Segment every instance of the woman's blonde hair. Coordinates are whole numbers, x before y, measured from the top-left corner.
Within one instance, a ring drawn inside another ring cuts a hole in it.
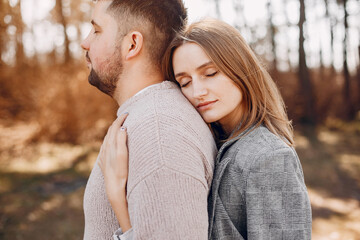
[[[272,78],[262,65],[246,42],[235,28],[219,20],[213,19],[205,19],[188,26],[183,32],[179,33],[171,43],[164,57],[163,62],[164,71],[166,79],[171,80],[176,82],[174,75],[172,59],[174,51],[177,47],[189,42],[198,44],[202,48],[217,67],[222,72],[235,82],[240,89],[243,95],[242,106],[244,111],[238,127],[230,136],[224,136],[224,133],[220,125],[212,122],[211,127],[216,139],[218,142],[231,139],[253,126],[256,128],[262,124],[268,128],[271,132],[280,137],[289,145],[294,145],[292,126],[285,111],[285,105],[278,89]]]

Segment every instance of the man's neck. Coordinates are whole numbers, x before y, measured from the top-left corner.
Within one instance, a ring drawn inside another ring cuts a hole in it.
[[[163,82],[164,80],[162,73],[159,71],[145,72],[137,71],[133,71],[129,73],[124,73],[119,80],[113,97],[117,102],[120,107],[126,100],[127,100],[143,89],[144,89],[151,85]]]

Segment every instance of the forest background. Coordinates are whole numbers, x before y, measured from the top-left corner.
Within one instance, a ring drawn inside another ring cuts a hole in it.
[[[108,127],[114,119],[117,107],[114,101],[88,84],[87,77],[88,73],[80,43],[90,30],[91,0],[0,0],[0,239],[56,239],[82,239],[84,223],[82,200],[86,182]],[[288,113],[294,124],[296,145],[303,167],[313,210],[313,239],[360,239],[360,33],[360,0],[188,0],[184,2],[189,9],[190,22],[206,15],[223,19],[237,28],[266,66],[279,87],[285,101]]]

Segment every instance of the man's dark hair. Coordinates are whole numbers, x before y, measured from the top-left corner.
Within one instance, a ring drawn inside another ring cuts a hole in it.
[[[187,12],[182,0],[113,0],[108,9],[118,21],[119,26],[127,31],[122,33],[125,34],[132,30],[139,30],[144,36],[144,45],[149,57],[149,60],[154,64],[160,68],[163,56],[169,44],[175,36],[175,33],[181,31],[186,24],[187,18]]]

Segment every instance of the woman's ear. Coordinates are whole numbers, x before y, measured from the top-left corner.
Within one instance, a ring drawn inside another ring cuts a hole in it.
[[[127,45],[125,60],[129,60],[139,55],[141,50],[143,47],[143,35],[139,32],[137,31],[133,31],[128,34],[128,47]]]

